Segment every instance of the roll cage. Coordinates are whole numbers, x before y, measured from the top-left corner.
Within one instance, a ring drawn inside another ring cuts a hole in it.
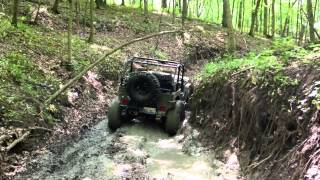
[[[128,69],[130,73],[133,72],[134,67],[134,63],[135,64],[146,66],[157,66],[161,67],[174,69],[174,72],[169,73],[172,74],[177,83],[176,84],[176,90],[178,90],[180,88],[183,92],[184,88],[184,74],[185,72],[184,65],[175,61],[169,60],[163,60],[151,58],[137,57],[131,57],[131,58],[127,60],[125,67],[126,68]]]

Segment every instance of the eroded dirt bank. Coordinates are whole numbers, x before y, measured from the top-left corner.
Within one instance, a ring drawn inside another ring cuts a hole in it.
[[[293,79],[295,82],[284,86],[274,81],[276,74],[271,71],[266,71],[265,79],[269,78],[272,80],[262,83],[256,83],[254,71],[248,69],[234,73],[224,81],[214,80],[210,83],[200,83],[196,89],[197,93],[193,98],[192,114],[190,121],[193,127],[199,130],[201,142],[205,145],[218,150],[218,154],[229,152],[237,154],[240,159],[241,169],[247,174],[249,179],[270,179],[274,180],[279,179],[319,179],[320,170],[319,166],[320,120],[319,116],[320,112],[317,108],[315,102],[320,85],[320,72],[318,66],[305,64],[298,64],[294,63],[285,68],[284,73],[289,79]]]
[[[126,125],[113,134],[107,128],[107,120],[103,120],[95,126],[91,128],[80,137],[62,144],[53,146],[41,155],[37,157],[30,163],[26,172],[15,177],[15,179],[86,179],[193,179],[240,179],[239,166],[236,156],[230,156],[226,164],[217,160],[214,153],[203,147],[198,143],[197,138],[199,133],[191,129],[186,120],[181,133],[174,137],[169,137],[157,124],[149,123],[135,123]]]

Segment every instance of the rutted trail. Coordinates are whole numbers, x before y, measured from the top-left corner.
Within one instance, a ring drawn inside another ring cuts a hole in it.
[[[238,179],[238,168],[227,167],[225,164],[215,159],[213,152],[205,151],[198,146],[196,142],[192,142],[197,133],[193,132],[189,129],[187,135],[181,134],[174,137],[169,137],[157,124],[141,123],[136,123],[127,125],[121,128],[117,132],[112,133],[107,130],[107,120],[103,120],[91,129],[86,132],[77,140],[73,141],[61,148],[54,148],[31,163],[30,171],[26,171],[23,175],[17,176],[16,179],[24,179],[28,178],[35,179],[114,179],[220,179]],[[187,123],[185,121],[184,125],[186,130]]]
[[[160,128],[152,127],[147,127],[143,124],[137,124],[132,127],[125,127],[128,133],[119,140],[121,140],[129,145],[129,147],[138,147],[134,144],[140,144],[143,146],[132,151],[141,151],[147,154],[146,164],[146,168],[148,173],[151,178],[155,178],[160,179],[164,178],[185,179],[210,179],[213,177],[214,171],[209,162],[207,155],[201,154],[191,155],[183,152],[183,144],[178,142],[182,141],[183,135],[177,136],[172,138],[167,136]]]

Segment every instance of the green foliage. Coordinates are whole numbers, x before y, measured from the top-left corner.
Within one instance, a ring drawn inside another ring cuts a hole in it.
[[[0,104],[2,108],[2,114],[6,119],[17,120],[24,120],[26,115],[31,116],[36,116],[37,110],[36,104],[30,104],[30,100],[29,102],[28,99],[43,99],[43,96],[47,94],[49,90],[56,86],[58,82],[55,78],[47,74],[42,71],[25,55],[19,52],[11,52],[0,59],[0,73],[2,80],[0,87]]]
[[[314,104],[319,111],[320,109],[320,92],[317,92],[317,93],[316,97],[312,100],[312,104]]]
[[[3,58],[1,59],[0,64],[0,73],[3,78],[7,79],[12,80],[17,83],[22,83],[21,85],[25,85],[23,83],[32,82],[37,83],[35,82],[50,83],[55,82],[56,80],[50,76],[47,75],[41,70],[23,54],[19,52],[11,52]],[[26,86],[26,89],[30,89],[30,87]]]
[[[296,43],[294,39],[290,37],[285,37],[283,38],[275,38],[272,42],[272,46],[271,48],[275,50],[280,49],[283,51],[285,49],[292,49],[296,47],[297,47]]]
[[[153,22],[141,22],[137,21],[131,17],[126,17],[127,20],[124,21],[128,27],[130,29],[136,33],[148,33],[155,32],[157,30],[158,24]]]
[[[5,18],[0,15],[0,37],[1,39],[5,37],[7,37],[5,36],[9,33],[7,32],[13,29],[13,27],[11,25],[10,21],[6,18]]]
[[[166,54],[166,53],[159,50],[160,49],[155,49],[154,47],[150,49],[151,53],[157,58],[162,59],[168,59],[168,54]]]
[[[90,63],[91,62],[87,60],[89,59],[78,59],[76,60],[72,60],[72,61],[71,63],[73,68],[75,72],[80,72],[84,67],[89,65]]]
[[[100,74],[104,77],[110,79],[114,80],[118,80],[118,76],[121,72],[123,65],[121,54],[118,52],[106,59],[101,65],[99,69]]]
[[[231,78],[235,75],[238,75],[244,72],[249,72],[250,79],[252,84],[262,86],[270,86],[270,95],[273,96],[276,94],[281,94],[281,89],[290,86],[295,86],[299,84],[298,80],[285,75],[284,71],[287,64],[298,59],[300,60],[310,53],[310,51],[300,47],[295,46],[293,41],[290,39],[284,39],[282,40],[276,40],[270,48],[270,49],[263,50],[260,54],[250,53],[245,56],[241,58],[237,58],[232,56],[227,55],[227,56],[214,60],[206,65],[201,73],[198,77],[198,79],[206,83],[211,83],[224,82]]]
[[[204,68],[200,77],[202,79],[209,82],[212,77],[219,77],[225,80],[229,78],[229,76],[233,73],[241,72],[242,70],[251,69],[254,71],[264,71],[271,70],[277,72],[281,71],[283,69],[283,65],[275,56],[271,55],[271,51],[264,51],[264,52],[258,55],[253,54],[255,53],[250,53],[246,56],[242,58],[237,58],[230,56],[228,56],[224,57],[216,62],[212,62],[207,64]]]

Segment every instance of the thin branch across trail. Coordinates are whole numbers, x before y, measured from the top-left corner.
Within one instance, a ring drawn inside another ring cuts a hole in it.
[[[181,30],[175,30],[171,31],[164,31],[152,34],[142,37],[134,39],[119,46],[106,53],[101,57],[97,60],[89,65],[83,69],[80,73],[70,80],[57,91],[44,102],[44,106],[46,106],[49,104],[58,96],[68,88],[76,82],[91,69],[105,60],[105,58],[118,51],[125,47],[134,43],[148,39],[159,36],[168,34],[179,33],[183,33],[183,31]]]
[[[6,152],[8,152],[19,143],[23,141],[30,135],[30,131],[25,132],[21,137],[20,137],[12,142],[9,146],[5,148]]]

